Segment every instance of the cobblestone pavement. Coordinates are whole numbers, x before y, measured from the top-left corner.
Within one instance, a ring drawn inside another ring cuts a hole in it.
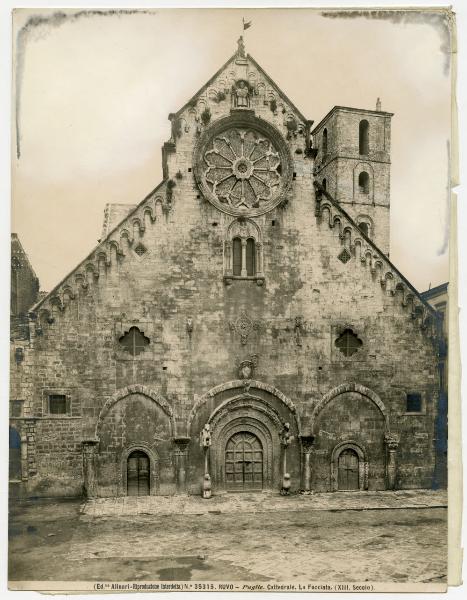
[[[339,494],[284,498],[270,495],[240,495],[214,498],[206,502],[196,498],[177,498],[176,510],[166,508],[156,513],[154,499],[165,503],[165,498],[146,499],[152,511],[138,510],[135,514],[118,512],[122,506],[130,507],[132,502],[96,501],[83,506],[77,501],[55,501],[15,502],[10,515],[9,575],[11,580],[100,581],[104,580],[133,581],[155,580],[236,581],[417,582],[444,583],[446,575],[446,538],[447,510],[439,506],[446,500],[443,494],[431,492],[397,492],[390,497],[387,493],[368,494],[365,502],[356,503],[358,494]],[[365,510],[367,503],[380,510]],[[399,508],[384,508],[395,502]]]
[[[258,512],[283,510],[288,511],[319,510],[360,510],[369,509],[431,507],[447,507],[447,492],[427,490],[402,490],[400,491],[319,493],[320,494],[281,496],[276,493],[255,493],[223,494],[204,500],[196,496],[179,496],[169,497],[157,496],[102,498],[94,499],[83,504],[82,513],[90,516],[106,516],[148,514],[205,514],[219,511],[224,514],[233,513]]]

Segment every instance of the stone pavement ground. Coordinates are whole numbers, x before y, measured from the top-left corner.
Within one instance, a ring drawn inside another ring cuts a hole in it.
[[[85,504],[75,501],[42,500],[25,502],[15,501],[10,511],[9,580],[113,581],[223,581],[268,582],[289,581],[362,582],[366,581],[443,583],[446,579],[447,547],[445,493],[436,492],[401,492],[321,494],[285,497],[269,494],[245,494],[217,496],[207,501],[195,497],[98,499]]]
[[[245,493],[216,495],[207,500],[194,496],[152,496],[105,498],[92,499],[82,505],[82,514],[89,516],[106,516],[148,514],[168,515],[173,514],[197,515],[217,512],[222,514],[279,511],[328,510],[336,511],[343,510],[389,509],[439,507],[447,507],[447,490],[401,490],[397,491],[319,493],[315,494],[282,496],[276,493]]]

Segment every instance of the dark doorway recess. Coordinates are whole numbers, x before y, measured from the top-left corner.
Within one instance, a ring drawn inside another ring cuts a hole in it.
[[[129,456],[127,462],[127,492],[128,496],[142,496],[149,495],[150,491],[149,479],[150,471],[150,463],[148,455],[142,451],[134,451]]]
[[[355,450],[349,448],[346,449],[340,454],[338,462],[338,490],[359,490],[359,459]]]

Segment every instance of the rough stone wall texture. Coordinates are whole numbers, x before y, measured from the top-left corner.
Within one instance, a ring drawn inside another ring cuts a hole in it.
[[[83,482],[81,440],[95,438],[97,421],[105,404],[121,389],[137,384],[154,391],[172,408],[176,432],[170,432],[170,421],[158,404],[129,392],[105,416],[98,449],[100,495],[117,493],[122,471],[122,457],[129,447],[141,445],[158,457],[157,488],[161,494],[176,490],[172,435],[185,436],[190,418],[187,470],[188,491],[199,493],[204,460],[198,440],[202,426],[225,400],[247,393],[237,371],[241,361],[253,357],[256,365],[252,379],[280,391],[286,400],[253,384],[247,392],[272,408],[251,414],[244,408],[235,414],[247,424],[252,417],[272,428],[271,452],[274,456],[271,487],[278,490],[281,484],[279,432],[282,421],[291,423],[293,439],[287,455],[293,490],[299,489],[302,464],[297,417],[304,432],[320,399],[338,385],[356,381],[378,394],[388,411],[390,428],[399,433],[398,487],[429,487],[433,464],[433,427],[438,391],[435,344],[399,296],[388,292],[368,265],[352,254],[346,265],[337,258],[344,246],[338,230],[315,216],[315,194],[313,186],[313,159],[306,155],[304,127],[290,136],[286,123],[291,113],[300,125],[304,121],[249,60],[246,65],[229,64],[211,85],[178,115],[182,120],[167,156],[167,179],[96,250],[94,256],[80,266],[37,307],[37,320],[31,324],[32,337],[21,365],[13,365],[12,398],[24,400],[23,419],[34,418],[37,474],[28,473],[27,493],[45,495],[78,493]],[[234,280],[230,286],[224,284],[226,230],[234,218],[218,210],[201,197],[193,176],[194,148],[203,125],[200,115],[209,105],[212,122],[230,113],[230,82],[241,75],[253,81],[259,93],[251,98],[256,115],[272,123],[287,140],[293,162],[294,175],[288,202],[253,220],[262,231],[265,284],[250,280]],[[322,424],[332,437],[316,439],[318,473],[330,468],[331,439],[340,440],[350,435],[369,441],[371,488],[381,488],[384,444],[375,437],[383,434],[375,410],[353,396],[335,397],[322,414]],[[119,338],[136,325],[151,342],[134,358],[119,345]],[[348,326],[363,340],[362,349],[346,359],[335,346],[336,335]],[[52,417],[45,412],[47,394],[58,392],[70,397],[71,414]],[[405,415],[405,393],[414,390],[423,392],[425,411],[422,415]],[[209,402],[198,402],[211,388],[232,380],[234,385],[209,396]],[[214,101],[214,91],[225,91],[225,99]],[[271,109],[272,94],[277,102],[276,115]],[[140,244],[145,247],[140,256],[135,250]],[[214,490],[222,483],[214,479]]]
[[[327,491],[332,488],[331,475],[329,467],[329,457],[335,447],[339,444],[347,442],[353,442],[365,452],[369,468],[368,477],[368,490],[382,490],[386,489],[384,436],[385,424],[383,416],[377,407],[369,400],[359,394],[351,392],[342,394],[326,405],[320,413],[316,424],[317,442],[312,450],[315,468],[313,474],[313,489],[317,491]]]
[[[135,450],[142,450],[150,456],[153,462],[151,472],[153,476],[150,487],[151,493],[169,494],[175,492],[175,474],[172,443],[173,434],[169,418],[157,403],[142,394],[131,394],[127,399],[123,399],[115,403],[103,415],[96,432],[100,442],[98,459],[99,463],[99,472],[100,494],[104,496],[114,496],[126,494],[126,462],[130,453]]]
[[[315,169],[317,180],[321,182],[326,179],[327,189],[353,219],[357,221],[368,219],[371,224],[370,236],[384,253],[389,255],[390,243],[390,221],[389,217],[390,195],[390,114],[342,108],[337,107],[318,125],[314,132],[315,145],[318,150]],[[369,125],[369,152],[363,156],[359,152],[359,125],[362,120],[367,120]],[[369,174],[369,193],[362,192],[359,185],[359,175],[362,171]],[[327,153],[323,154],[323,132],[326,128],[328,132]]]
[[[109,203],[105,205],[104,214],[103,226],[102,230],[101,239],[104,239],[130,212],[136,208],[136,204],[121,204]]]
[[[27,312],[37,300],[39,291],[39,281],[19,240],[17,234],[11,233],[11,270],[10,309],[10,337],[16,339],[27,339],[29,334]]]

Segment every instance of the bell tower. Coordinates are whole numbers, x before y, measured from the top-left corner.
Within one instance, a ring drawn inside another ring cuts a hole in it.
[[[390,130],[392,113],[382,111],[379,97],[374,110],[368,110],[336,106],[329,112],[313,130],[314,146],[317,150],[314,172],[315,180],[319,182],[354,220],[368,237],[388,256],[390,248]]]

